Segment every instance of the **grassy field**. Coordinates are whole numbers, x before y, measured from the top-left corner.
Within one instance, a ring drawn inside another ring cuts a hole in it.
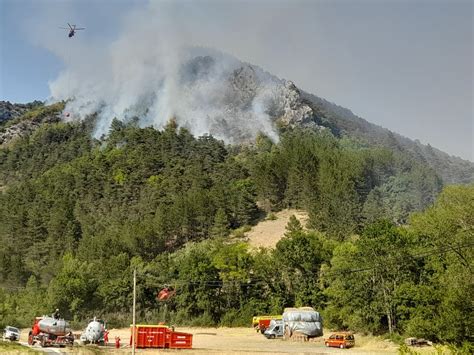
[[[6,341],[1,341],[0,339],[0,353],[11,354],[25,354],[38,353],[38,351],[31,349],[27,347],[14,342]]]

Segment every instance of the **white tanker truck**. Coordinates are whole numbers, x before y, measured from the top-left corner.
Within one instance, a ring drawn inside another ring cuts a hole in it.
[[[41,317],[36,317],[33,325],[28,337],[28,345],[34,345],[37,341],[42,347],[58,345],[62,347],[68,345],[73,345],[74,341],[74,337],[72,333],[68,322],[63,319],[58,319],[47,316],[43,316]]]

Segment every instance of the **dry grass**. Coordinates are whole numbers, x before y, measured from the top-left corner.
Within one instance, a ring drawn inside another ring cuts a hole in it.
[[[36,351],[25,346],[23,346],[15,342],[5,341],[0,340],[0,353],[5,354],[26,354],[37,353]]]
[[[257,248],[261,247],[270,248],[274,248],[279,240],[284,236],[288,222],[291,216],[294,215],[301,223],[304,227],[308,219],[308,214],[304,211],[291,209],[287,209],[273,214],[277,218],[273,220],[265,220],[259,223],[248,232],[245,234],[251,247]]]

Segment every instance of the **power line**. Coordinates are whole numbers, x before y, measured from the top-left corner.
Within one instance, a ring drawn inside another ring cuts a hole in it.
[[[186,285],[197,286],[222,287],[226,284],[232,284],[247,285],[251,286],[263,283],[273,282],[272,279],[260,277],[261,278],[250,278],[246,280],[229,280],[215,279],[211,280],[207,279],[202,280],[190,279],[180,279],[168,282],[160,285],[161,287],[165,287],[168,285],[182,286]],[[474,242],[470,243],[445,246],[443,248],[435,247],[433,250],[412,255],[408,254],[404,260],[411,260],[425,257],[433,255],[442,255],[462,249],[472,248],[474,246]],[[350,269],[331,270],[327,272],[320,272],[320,276],[330,276],[342,274],[349,274],[369,271],[381,268],[377,265],[374,266]],[[394,259],[399,261],[403,261],[399,255],[388,255],[384,260]]]
[[[453,246],[446,246],[442,249],[438,248],[434,248],[434,250],[430,252],[425,252],[413,255],[407,255],[411,259],[416,259],[423,258],[428,256],[437,255],[443,255],[450,252],[455,252],[454,248],[459,250],[462,249],[472,248],[474,246],[474,242],[469,243]],[[335,275],[343,273],[345,274],[350,273],[354,273],[368,271],[380,268],[377,264],[376,266],[354,269],[336,270],[332,270],[328,272],[324,272],[324,276],[328,276]],[[388,259],[396,259],[401,261],[400,256],[395,256],[385,256],[385,262]],[[407,260],[408,258],[404,259]]]
[[[194,279],[179,279],[167,282],[156,282],[156,285],[149,285],[151,287],[182,286],[188,285],[195,286],[221,287],[227,285],[235,284],[253,286],[263,283],[268,283],[274,280],[271,278],[257,277],[259,278],[249,278],[245,280],[202,279],[204,280]],[[444,255],[451,252],[456,252],[463,249],[468,249],[474,247],[474,242],[469,243],[449,245],[445,245],[441,247],[434,247],[432,250],[410,255],[403,256],[397,255],[387,255],[384,260],[387,262],[391,259],[395,259],[395,261],[411,260],[436,255]],[[319,275],[324,277],[343,274],[344,275],[380,269],[379,264],[374,266],[348,269],[344,269],[324,271],[320,271]],[[12,291],[25,290],[26,286],[1,286],[0,288]]]

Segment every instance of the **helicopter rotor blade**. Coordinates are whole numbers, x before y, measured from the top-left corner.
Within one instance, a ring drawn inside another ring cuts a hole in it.
[[[73,30],[73,27],[68,23],[69,28],[72,30]]]
[[[75,28],[75,30],[85,30],[85,28]]]
[[[63,27],[59,27],[57,28],[69,30],[68,28]]]

